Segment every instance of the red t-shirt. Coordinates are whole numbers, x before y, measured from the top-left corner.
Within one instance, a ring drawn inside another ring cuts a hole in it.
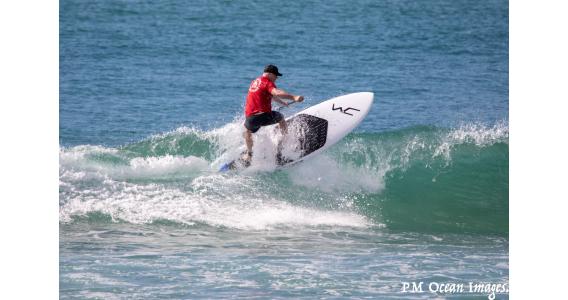
[[[276,86],[268,77],[261,76],[251,82],[246,100],[245,113],[247,117],[255,114],[261,112],[271,112],[272,91]]]

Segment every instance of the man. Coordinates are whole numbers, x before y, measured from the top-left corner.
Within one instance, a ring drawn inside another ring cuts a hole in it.
[[[295,102],[303,102],[304,96],[294,95],[276,87],[275,82],[282,75],[276,66],[270,64],[265,67],[263,74],[251,83],[246,100],[245,111],[246,120],[244,124],[245,128],[244,136],[246,144],[247,150],[243,158],[249,165],[252,158],[252,153],[253,143],[252,134],[256,132],[262,127],[278,123],[283,135],[287,134],[287,127],[286,122],[282,114],[276,111],[272,111],[271,102],[273,100],[285,106],[290,104],[280,99],[289,99]],[[278,150],[280,152],[280,144]]]

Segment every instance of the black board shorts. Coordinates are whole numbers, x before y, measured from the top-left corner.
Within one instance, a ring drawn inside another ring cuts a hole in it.
[[[263,114],[254,115],[247,117],[245,121],[244,126],[253,133],[257,132],[262,126],[266,126],[275,124],[279,122],[284,119],[283,115],[275,110],[270,112],[262,113]]]

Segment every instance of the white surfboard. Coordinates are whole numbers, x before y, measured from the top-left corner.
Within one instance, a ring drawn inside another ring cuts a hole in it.
[[[296,155],[291,159],[276,160],[279,166],[285,166],[290,165],[314,156],[335,144],[358,126],[367,115],[373,102],[374,94],[370,92],[359,92],[345,95],[330,99],[301,111],[286,119],[288,126],[288,134],[287,139],[291,139],[295,146]],[[244,166],[243,162],[238,159],[222,166],[220,171],[227,171],[233,169],[238,169],[239,165]]]

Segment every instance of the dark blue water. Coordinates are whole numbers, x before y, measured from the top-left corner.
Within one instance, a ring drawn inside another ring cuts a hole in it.
[[[201,298],[254,297],[259,298],[432,297],[427,283],[508,283],[508,1],[178,1],[87,1],[61,0],[60,13],[60,298]],[[226,152],[242,143],[240,134],[244,102],[249,83],[270,63],[276,64],[284,75],[277,83],[280,88],[306,96],[305,102],[284,112],[288,114],[342,94],[364,91],[375,92],[375,102],[365,121],[347,139],[316,159],[289,170],[220,176],[213,171]],[[402,294],[402,282],[425,281],[425,293]],[[484,298],[490,293],[476,293]]]
[[[375,91],[377,103],[359,130],[378,131],[428,124],[452,125],[469,121],[493,122],[508,118],[508,3],[504,1],[348,1],[283,3],[276,1],[193,1],[189,3],[164,1],[152,4],[135,1],[65,1],[60,2],[60,144],[65,145],[94,144],[119,145],[189,124],[207,129],[223,125],[241,112],[248,85],[268,63],[276,63],[284,74],[278,86],[308,98],[304,105],[308,106],[340,94],[362,91]]]

